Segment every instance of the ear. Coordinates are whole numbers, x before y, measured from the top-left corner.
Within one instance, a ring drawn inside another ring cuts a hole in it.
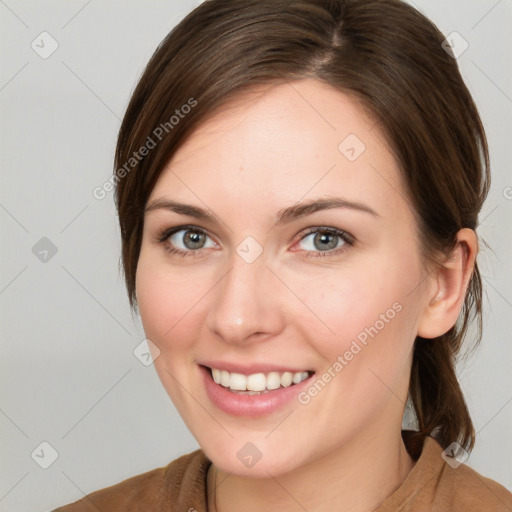
[[[472,229],[464,228],[457,233],[457,241],[453,250],[443,263],[442,267],[435,269],[429,277],[429,281],[427,301],[419,323],[417,335],[424,338],[435,338],[444,334],[454,326],[462,308],[470,279],[472,275],[478,250],[478,244],[476,234]]]

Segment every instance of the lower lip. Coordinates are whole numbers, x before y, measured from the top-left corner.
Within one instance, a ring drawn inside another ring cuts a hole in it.
[[[209,369],[203,366],[200,366],[208,397],[217,407],[226,413],[234,416],[255,417],[259,417],[271,414],[282,409],[285,405],[289,403],[305,388],[309,386],[312,375],[300,383],[287,387],[283,387],[258,395],[248,395],[235,393],[215,382],[212,377]]]

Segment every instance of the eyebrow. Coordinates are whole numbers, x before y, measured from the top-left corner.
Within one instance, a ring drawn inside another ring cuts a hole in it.
[[[350,209],[370,214],[375,217],[381,217],[376,211],[363,203],[350,201],[342,198],[332,197],[312,200],[302,203],[290,206],[280,210],[275,219],[275,226],[289,223],[295,220],[312,214],[319,211],[336,208],[341,208]],[[151,201],[143,211],[147,212],[159,209],[165,209],[180,214],[215,223],[215,216],[211,214],[205,209],[195,206],[161,198]]]

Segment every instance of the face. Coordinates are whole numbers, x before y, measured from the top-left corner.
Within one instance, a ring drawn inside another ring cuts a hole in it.
[[[320,459],[358,441],[399,432],[407,394],[412,349],[425,302],[424,276],[413,214],[401,181],[399,168],[378,126],[352,98],[314,79],[268,86],[225,108],[199,127],[165,167],[147,203],[142,246],[136,276],[136,296],[146,336],[155,346],[155,367],[165,388],[189,428],[209,458],[222,470],[241,475],[262,476],[281,474]]]

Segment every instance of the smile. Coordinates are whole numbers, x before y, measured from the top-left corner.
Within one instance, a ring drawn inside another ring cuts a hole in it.
[[[279,371],[274,365],[245,367],[226,364],[221,365],[235,371],[215,367],[221,364],[213,364],[209,366],[202,364],[198,365],[208,399],[215,407],[231,416],[260,417],[279,412],[296,404],[297,395],[308,386],[315,371],[300,371],[288,369]]]
[[[214,368],[210,368],[213,379],[215,383],[231,390],[231,391],[250,395],[259,394],[278,389],[281,387],[285,388],[301,382],[308,378],[310,375],[308,371],[296,372],[280,372],[274,371],[267,373],[255,373],[248,375]]]

